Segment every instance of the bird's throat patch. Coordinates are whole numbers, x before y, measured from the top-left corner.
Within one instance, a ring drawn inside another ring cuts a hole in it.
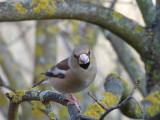
[[[81,68],[82,67],[84,69],[88,69],[88,68],[90,64],[90,62],[86,63],[88,64],[79,64]]]

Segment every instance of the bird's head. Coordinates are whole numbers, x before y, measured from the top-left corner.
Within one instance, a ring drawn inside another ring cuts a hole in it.
[[[91,61],[90,60],[92,56],[92,54],[90,48],[87,46],[78,46],[80,47],[76,47],[73,51],[72,57],[75,65],[77,64],[77,66],[79,66],[84,69],[88,69],[89,66]]]

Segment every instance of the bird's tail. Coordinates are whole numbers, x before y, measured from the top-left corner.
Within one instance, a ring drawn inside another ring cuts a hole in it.
[[[45,80],[46,79],[42,79],[42,80],[34,84],[32,87],[33,88],[42,84]]]
[[[50,83],[48,79],[42,79],[42,80],[32,86],[32,88],[33,88],[40,85],[49,85]]]
[[[35,84],[31,87],[33,88],[37,86],[37,84]]]

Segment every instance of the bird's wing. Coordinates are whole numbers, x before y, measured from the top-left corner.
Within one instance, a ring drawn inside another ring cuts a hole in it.
[[[70,58],[66,58],[66,59],[60,62],[56,65],[52,67],[47,71],[43,73],[40,73],[46,75],[46,77],[45,77],[40,81],[38,83],[34,84],[32,88],[38,85],[40,85],[44,83],[45,85],[46,83],[44,82],[48,81],[49,77],[62,78],[60,79],[65,78],[65,76],[68,69],[69,71],[68,60]]]
[[[66,59],[60,62],[56,65],[52,67],[47,71],[43,73],[41,74],[43,74],[50,77],[63,78],[65,77],[67,70],[69,70],[68,59],[70,58],[66,58]]]

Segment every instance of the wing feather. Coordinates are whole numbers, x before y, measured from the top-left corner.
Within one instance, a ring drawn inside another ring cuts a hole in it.
[[[68,60],[70,58],[66,58],[66,59],[60,62],[56,65],[52,67],[47,71],[43,73],[41,74],[43,74],[50,77],[64,78],[65,78],[65,76],[68,69],[69,71]]]

